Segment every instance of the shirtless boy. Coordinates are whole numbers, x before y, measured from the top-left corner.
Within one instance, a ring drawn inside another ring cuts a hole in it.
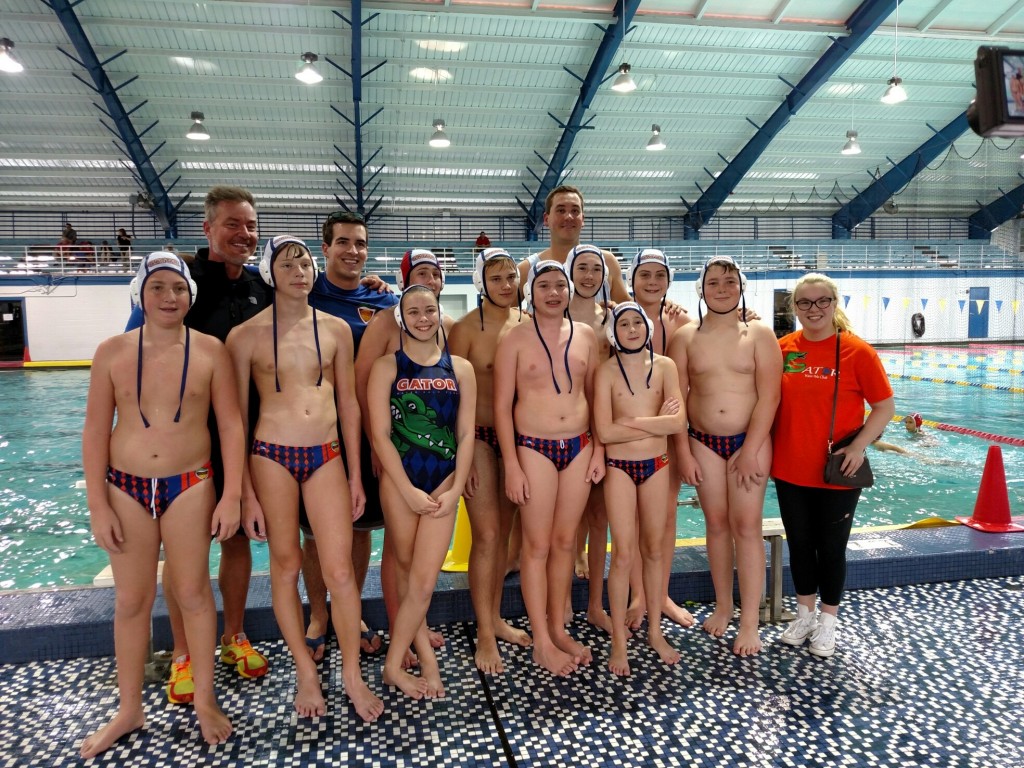
[[[494,371],[494,417],[505,473],[505,493],[520,509],[523,532],[521,574],[524,599],[534,639],[533,660],[555,675],[564,676],[592,660],[591,651],[566,633],[562,615],[571,585],[576,530],[592,485],[604,476],[604,449],[592,432],[589,406],[597,360],[597,347],[592,328],[565,318],[573,287],[564,265],[553,261],[538,261],[524,290],[535,311],[531,321],[508,330],[498,347]]]
[[[156,251],[144,258],[133,283],[145,316],[144,326],[100,343],[93,360],[82,443],[83,462],[93,537],[108,554],[115,579],[114,633],[120,707],[112,721],[85,739],[79,752],[84,759],[100,754],[123,736],[144,726],[142,691],[159,552],[162,542],[182,612],[189,647],[209,650],[216,646],[216,614],[207,566],[211,535],[221,542],[234,535],[239,525],[244,436],[230,360],[222,344],[214,337],[188,330],[182,322],[195,298],[195,285],[184,262],[174,254]],[[223,743],[233,728],[214,697],[213,653],[200,653],[193,662],[194,706],[204,740],[210,744]],[[224,492],[217,503],[210,463],[211,445],[207,422],[211,403],[217,419],[224,470]]]
[[[716,609],[702,626],[713,637],[722,637],[733,617],[733,558],[738,570],[741,613],[739,630],[733,648],[735,655],[756,655],[763,648],[758,629],[759,605],[764,583],[765,560],[761,522],[766,483],[771,464],[770,432],[780,395],[782,364],[773,330],[758,321],[743,322],[736,314],[745,288],[745,278],[731,257],[715,256],[701,269],[697,285],[698,296],[705,302],[710,313],[698,323],[683,327],[671,340],[669,354],[677,365],[689,420],[688,437],[680,434],[676,440],[680,468],[686,482],[695,486],[706,519],[708,556],[716,597]]]
[[[477,668],[486,674],[503,673],[504,665],[498,649],[497,639],[527,647],[532,641],[527,633],[511,626],[500,617],[500,606],[507,563],[508,544],[516,508],[504,493],[503,465],[494,425],[495,421],[493,392],[496,349],[506,333],[528,319],[512,309],[518,305],[518,278],[515,261],[501,248],[487,248],[477,255],[473,279],[479,294],[478,312],[471,311],[455,323],[448,341],[452,354],[468,359],[475,372],[477,387],[473,468],[464,493],[465,504],[471,524],[472,542],[469,558],[470,591],[477,622],[475,661]]]
[[[692,321],[687,314],[666,312],[668,291],[673,279],[673,272],[663,251],[651,248],[638,251],[631,263],[629,273],[629,286],[634,299],[644,310],[652,325],[652,346],[655,354],[666,355],[668,343],[675,331]],[[669,449],[672,478],[670,496],[667,502],[666,528],[663,536],[665,579],[666,592],[662,611],[668,618],[684,627],[691,627],[695,621],[689,611],[674,602],[667,594],[668,580],[675,548],[677,499],[682,480],[678,463],[673,456],[674,444],[670,443]],[[628,624],[631,629],[638,629],[642,621],[646,599],[640,590],[636,590],[629,610]]]
[[[608,285],[607,266],[601,249],[594,245],[582,244],[570,250],[566,265],[574,287],[569,307],[569,319],[589,325],[594,331],[598,347],[598,364],[609,358],[610,346],[606,332],[609,314],[604,305],[608,300]],[[588,579],[588,597],[587,620],[610,635],[612,631],[611,620],[604,609],[603,600],[605,567],[607,556],[608,523],[603,490],[595,486],[591,490],[577,534],[576,563],[575,572],[577,576]],[[585,559],[582,553],[585,542],[589,542]]]
[[[600,439],[606,446],[607,473],[603,483],[612,535],[612,562],[608,583],[612,630],[612,650],[609,660],[609,670],[618,675],[630,675],[626,643],[629,633],[626,620],[630,573],[637,542],[637,524],[649,624],[648,641],[664,663],[677,664],[681,655],[666,641],[661,629],[662,601],[667,589],[662,540],[671,489],[668,453],[668,436],[679,432],[686,423],[676,368],[670,359],[653,353],[651,343],[652,324],[638,303],[628,302],[617,305],[612,312],[607,335],[616,353],[602,364],[597,373],[594,404],[595,422]]]
[[[313,257],[303,241],[281,234],[267,241],[259,271],[275,292],[273,305],[232,331],[227,342],[239,382],[239,396],[243,411],[248,405],[248,381],[251,374],[260,396],[260,411],[242,487],[246,526],[266,531],[270,552],[272,599],[275,616],[296,667],[297,691],[293,705],[300,717],[324,716],[326,708],[316,664],[307,650],[297,585],[302,559],[299,537],[298,510],[300,493],[320,551],[331,556],[321,558],[323,577],[332,599],[332,618],[342,657],[342,676],[348,697],[363,721],[373,721],[383,712],[383,704],[365,685],[359,664],[360,599],[352,566],[352,521],[362,513],[365,502],[359,464],[360,417],[352,377],[352,335],[345,321],[318,312],[307,303],[317,273]],[[348,478],[341,459],[337,427],[339,415],[349,468]]]

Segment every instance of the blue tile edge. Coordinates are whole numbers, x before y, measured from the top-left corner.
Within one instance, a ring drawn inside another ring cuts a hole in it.
[[[985,534],[963,526],[940,528],[859,533],[851,537],[851,544],[878,542],[882,547],[848,551],[847,589],[863,589],[932,582],[1024,575],[1024,534]],[[0,657],[6,663],[112,655],[114,595],[112,587],[0,593]],[[676,549],[669,589],[676,602],[708,602],[714,599],[704,546]],[[473,620],[467,574],[441,574],[428,618],[431,624]],[[276,639],[280,636],[270,603],[269,576],[255,574],[251,584],[245,629],[252,640]],[[385,627],[386,615],[380,594],[379,573],[374,567],[368,576],[364,600],[364,618],[371,627]],[[165,605],[159,593],[153,615],[153,648],[169,648],[172,643]],[[502,607],[503,615],[510,617],[525,615],[517,573],[506,579]],[[586,609],[587,584],[577,579],[572,589],[575,609]],[[784,592],[793,595],[786,553],[783,557]]]

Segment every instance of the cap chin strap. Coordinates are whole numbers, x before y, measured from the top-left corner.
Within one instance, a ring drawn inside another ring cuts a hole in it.
[[[282,392],[278,374],[278,324],[276,306],[276,295],[272,303],[273,342],[275,373],[275,387],[277,392]],[[315,344],[318,358],[319,370],[319,376],[315,386],[321,387],[323,379],[323,370],[321,350],[318,333],[318,325],[317,321],[316,308],[312,306],[313,318],[313,328]]]
[[[569,362],[569,351],[573,339],[574,331],[574,325],[567,307],[562,316],[570,320],[570,333],[568,341],[566,345],[564,356],[564,367],[569,380],[569,391],[571,394],[573,385]],[[557,394],[561,394],[561,390],[556,379],[553,368],[553,359],[547,344],[542,335],[537,322],[535,312],[532,317],[536,333],[541,342],[549,360],[553,384]]]
[[[138,359],[137,366],[137,394],[139,411],[144,427],[148,429],[150,425],[141,407],[142,384],[143,378],[143,336],[144,320],[139,329]],[[183,398],[185,390],[190,352],[190,328],[185,326],[184,360],[179,395],[179,404],[174,419],[174,423],[179,423],[183,404]]]
[[[630,383],[629,378],[622,364],[620,354],[636,354],[641,353],[645,350],[649,350],[651,366],[646,379],[646,388],[650,390],[654,364],[654,357],[653,346],[650,341],[648,332],[648,339],[644,345],[632,350],[621,348],[621,344],[616,344],[615,349],[616,357],[616,361],[629,390],[631,395],[635,395]]]

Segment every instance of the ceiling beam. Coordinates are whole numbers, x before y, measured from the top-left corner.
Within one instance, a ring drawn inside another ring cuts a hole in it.
[[[780,132],[784,129],[790,120],[872,34],[891,12],[892,0],[864,0],[846,23],[850,33],[846,38],[838,38],[792,90],[774,112],[712,183],[693,204],[684,203],[687,209],[684,234],[689,239],[697,239],[700,228],[707,224]]]
[[[841,207],[832,217],[832,239],[849,239],[854,228],[866,220],[880,207],[908,184],[941,154],[948,150],[953,143],[969,129],[965,111],[942,128],[913,152],[879,177],[862,192]]]
[[[606,78],[606,73],[642,0],[622,0],[621,6],[617,6],[617,19],[606,27],[603,36],[586,77],[582,79],[577,100],[568,119],[564,124],[562,135],[550,159],[545,162],[546,169],[529,208],[523,207],[527,212],[527,231],[536,236],[543,222],[542,216],[547,195],[558,183],[568,164],[573,143],[578,132],[584,129],[584,115]]]
[[[150,129],[144,129],[141,135],[134,127],[130,115],[138,109],[138,105],[130,112],[126,110],[117,92],[127,84],[129,80],[115,87],[103,67],[111,60],[100,61],[74,10],[75,3],[64,0],[42,0],[53,10],[78,54],[77,59],[67,54],[71,59],[76,61],[88,72],[92,82],[92,87],[102,99],[105,106],[105,113],[113,123],[117,133],[124,145],[124,150],[134,166],[140,184],[154,201],[153,213],[160,221],[167,235],[173,237],[176,232],[176,208],[168,198],[168,189],[164,187],[161,177],[171,166],[158,173],[151,162],[151,158],[161,147],[148,153],[142,142],[142,136]]]

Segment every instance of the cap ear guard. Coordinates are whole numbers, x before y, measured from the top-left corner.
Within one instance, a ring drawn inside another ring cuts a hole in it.
[[[533,304],[533,284],[539,276],[547,272],[557,270],[567,279],[569,299],[571,301],[574,294],[574,288],[573,283],[565,265],[553,260],[543,260],[535,263],[529,271],[527,283],[523,289],[525,301],[532,306]]]
[[[259,265],[259,272],[265,283],[271,287],[276,287],[273,275],[273,261],[281,250],[288,244],[294,244],[299,246],[307,252],[312,260],[314,280],[319,272],[316,259],[304,241],[293,236],[287,235],[278,235],[269,239],[265,245]]]
[[[615,306],[611,313],[611,320],[606,327],[606,335],[613,348],[618,351],[623,351],[623,348],[617,337],[616,330],[617,321],[621,315],[628,311],[633,311],[639,313],[646,323],[647,329],[647,340],[644,345],[645,346],[650,342],[653,336],[654,324],[640,305],[633,301],[621,303]]]
[[[635,295],[634,284],[636,274],[641,265],[650,263],[664,267],[667,271],[669,284],[673,283],[674,275],[674,270],[670,265],[667,257],[662,250],[651,248],[639,250],[633,259],[630,267],[629,278],[629,287],[630,293]]]
[[[745,293],[747,281],[745,275],[731,256],[716,255],[707,260],[699,271],[698,278],[695,285],[699,300],[704,300],[704,290],[703,290],[706,273],[710,266],[717,264],[722,265],[731,265],[739,275],[740,283],[741,293]]]
[[[433,293],[428,287],[419,284],[415,284],[410,286],[402,292],[398,302],[394,307],[394,313],[396,321],[401,331],[412,336],[404,321],[403,310],[402,312],[405,296],[416,290],[423,290],[436,299]],[[439,301],[438,303],[439,327],[443,327],[441,321],[442,313]]]
[[[142,294],[146,280],[155,272],[163,270],[172,271],[184,277],[188,284],[190,295],[190,308],[195,304],[197,297],[197,285],[191,277],[187,264],[177,254],[163,251],[149,253],[141,263],[136,276],[131,281],[129,285],[130,298],[133,305],[142,305]]]
[[[604,256],[604,252],[597,246],[589,244],[582,244],[574,247],[570,252],[566,262],[567,271],[571,281],[575,270],[575,263],[578,258],[587,255],[593,255],[598,258],[601,266],[602,276],[601,286],[599,286],[591,298],[595,298],[604,290],[606,294],[610,293],[610,282],[608,272],[607,263]]]
[[[407,250],[402,258],[397,276],[397,283],[400,291],[404,291],[408,286],[409,275],[416,267],[424,263],[431,263],[440,271],[442,287],[444,283],[444,270],[437,256],[430,250],[418,248]]]
[[[478,293],[485,293],[484,274],[486,267],[491,260],[501,258],[514,261],[509,253],[501,248],[495,247],[483,250],[477,256],[472,277],[474,287]]]

